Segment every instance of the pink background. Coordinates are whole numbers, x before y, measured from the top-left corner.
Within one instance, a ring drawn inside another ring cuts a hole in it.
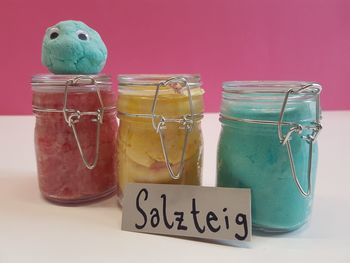
[[[71,19],[84,21],[100,33],[109,50],[109,57],[104,71],[115,76],[122,73],[201,73],[206,91],[206,111],[219,111],[221,83],[226,80],[300,80],[317,81],[323,85],[322,104],[324,109],[334,110],[350,109],[350,1],[346,0],[217,0],[213,1],[195,0],[167,0],[83,1],[63,0],[52,2],[45,0],[36,1],[0,0],[0,59],[1,84],[0,107],[0,114],[31,114],[31,98],[30,79],[33,74],[48,72],[41,64],[41,42],[46,28],[62,20]]]

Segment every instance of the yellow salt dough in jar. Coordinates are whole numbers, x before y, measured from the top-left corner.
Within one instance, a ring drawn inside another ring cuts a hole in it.
[[[201,180],[202,152],[202,135],[200,125],[200,121],[203,108],[203,90],[199,87],[191,89],[193,112],[196,117],[192,128],[188,136],[184,159],[184,167],[181,178],[177,180],[171,178],[166,163],[159,135],[154,128],[152,124],[151,111],[156,87],[146,87],[139,86],[131,88],[133,92],[125,92],[121,91],[118,100],[118,108],[120,121],[120,125],[118,133],[118,151],[117,156],[118,160],[117,167],[119,178],[119,187],[121,191],[121,197],[125,186],[128,182],[151,183],[186,184],[200,185]],[[190,113],[189,97],[186,91],[181,94],[174,92],[168,89],[160,90],[156,106],[156,115],[164,117],[168,119],[178,119]],[[179,123],[166,123],[166,127],[163,131],[164,141],[168,156],[169,162],[175,173],[179,170],[185,138],[185,128]],[[161,118],[155,118],[156,124]]]

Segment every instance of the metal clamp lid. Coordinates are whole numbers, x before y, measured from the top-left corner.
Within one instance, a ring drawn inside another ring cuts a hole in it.
[[[57,109],[43,108],[33,105],[33,112],[42,113],[58,113],[63,114],[64,119],[68,126],[72,129],[75,140],[81,157],[84,164],[87,169],[91,170],[95,168],[97,164],[99,156],[100,138],[100,132],[101,124],[103,124],[103,120],[105,112],[115,112],[116,108],[115,106],[109,106],[105,107],[102,98],[100,90],[101,90],[100,85],[105,85],[104,83],[100,84],[100,82],[96,80],[96,77],[94,76],[79,75],[65,81],[63,105],[63,109]],[[69,95],[69,87],[73,87],[75,88],[81,85],[86,86],[86,85],[94,87],[88,91],[96,92],[96,93],[100,106],[96,111],[81,111],[78,109],[69,109],[67,105],[68,105]],[[75,125],[79,122],[82,116],[92,116],[90,121],[96,123],[96,127],[95,154],[93,161],[89,163],[84,152],[80,142],[78,132]]]
[[[102,99],[99,88],[94,78],[89,76],[79,76],[74,78],[67,81],[64,92],[63,115],[65,120],[68,125],[72,130],[82,159],[84,164],[87,169],[91,170],[95,168],[97,164],[99,155],[100,133],[100,127],[103,122],[104,108],[103,100]],[[91,112],[82,112],[78,110],[73,111],[67,108],[68,98],[68,90],[69,86],[74,86],[79,85],[79,81],[83,79],[85,80],[88,79],[91,81],[91,85],[96,86],[96,93],[100,104],[100,108],[95,111]],[[88,162],[83,151],[75,125],[80,121],[81,116],[92,116],[96,117],[90,120],[93,122],[96,122],[97,126],[96,127],[96,137],[95,156],[93,162],[91,163]]]
[[[170,174],[171,178],[175,179],[179,179],[181,177],[184,167],[185,154],[188,141],[188,136],[191,131],[193,127],[194,121],[193,107],[192,98],[190,87],[186,79],[182,77],[172,77],[165,81],[162,81],[158,84],[156,89],[151,111],[152,113],[152,125],[155,130],[159,135],[163,153],[167,168]],[[156,108],[159,91],[161,87],[167,86],[172,83],[181,85],[178,87],[174,86],[176,85],[172,85],[176,93],[181,93],[184,87],[185,87],[188,93],[188,100],[189,104],[190,114],[185,115],[180,119],[168,119],[161,115],[160,116],[156,115]],[[185,131],[185,135],[181,157],[180,165],[179,169],[176,173],[171,166],[169,159],[166,145],[164,135],[166,128],[166,123],[180,123]],[[157,123],[157,116],[160,119]]]
[[[292,175],[300,193],[306,197],[310,195],[312,191],[312,182],[311,178],[312,170],[313,146],[314,141],[316,140],[322,128],[320,121],[320,102],[319,93],[316,93],[316,119],[312,126],[307,126],[308,129],[312,130],[312,134],[307,135],[302,137],[309,145],[308,167],[307,172],[307,180],[308,184],[306,192],[301,185],[297,176],[291,147],[290,140],[290,136],[294,133],[301,134],[304,128],[303,126],[299,124],[290,128],[286,135],[283,135],[282,130],[283,117],[288,100],[290,94],[297,94],[309,89],[313,88],[313,84],[309,84],[297,90],[289,89],[286,93],[282,106],[279,117],[278,124],[278,136],[281,144],[286,145],[290,164]]]

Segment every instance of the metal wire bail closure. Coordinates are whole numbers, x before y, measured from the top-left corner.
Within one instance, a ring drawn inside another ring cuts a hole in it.
[[[281,145],[286,145],[291,169],[292,176],[295,182],[300,193],[305,197],[310,196],[312,191],[312,181],[311,176],[312,172],[313,144],[317,138],[320,131],[321,131],[322,127],[320,123],[320,98],[318,90],[315,93],[315,89],[311,83],[297,90],[289,89],[286,93],[282,106],[277,124],[278,128],[278,135]],[[309,89],[316,94],[316,120],[313,124],[313,126],[303,127],[302,125],[298,124],[293,125],[289,130],[285,136],[282,132],[283,119],[286,107],[290,94],[298,94]],[[301,136],[309,145],[308,169],[307,172],[307,182],[308,184],[306,192],[301,185],[297,176],[291,147],[290,140],[291,135],[295,132],[300,135],[304,129],[312,130],[312,133],[306,136]]]
[[[87,169],[91,170],[95,168],[97,164],[99,155],[100,133],[100,127],[103,122],[104,106],[100,92],[100,90],[95,79],[90,76],[79,76],[72,79],[66,81],[64,93],[63,114],[65,120],[68,125],[72,130],[82,159],[84,164]],[[96,93],[100,104],[100,108],[95,111],[91,112],[82,112],[78,110],[72,109],[67,109],[68,97],[68,90],[69,86],[79,86],[79,81],[83,79],[85,80],[87,79],[91,81],[91,85],[94,85],[96,88]],[[81,116],[91,116],[95,117],[90,120],[97,123],[96,132],[96,137],[95,156],[93,162],[89,163],[86,158],[80,143],[78,133],[75,126],[80,120]]]
[[[172,179],[177,179],[181,178],[184,167],[185,154],[188,141],[188,136],[192,129],[193,128],[194,120],[193,108],[191,91],[189,85],[187,81],[184,77],[173,77],[166,80],[167,81],[162,81],[158,84],[156,89],[151,111],[152,113],[152,125],[155,130],[159,135],[163,153],[167,168]],[[166,118],[161,115],[156,115],[156,109],[157,101],[159,93],[159,88],[167,86],[170,84],[179,84],[181,88],[173,86],[173,88],[176,93],[181,93],[183,90],[183,88],[186,88],[188,95],[188,100],[189,104],[190,114],[185,115],[180,119],[172,119]],[[164,135],[166,128],[166,123],[179,123],[185,131],[185,134],[183,146],[179,170],[175,173],[170,163],[169,159],[165,140]],[[156,121],[158,117],[158,122]]]

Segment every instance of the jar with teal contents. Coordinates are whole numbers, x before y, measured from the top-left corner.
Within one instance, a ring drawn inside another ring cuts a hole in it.
[[[312,207],[318,154],[316,139],[322,127],[320,123],[320,98],[321,86],[317,83],[277,81],[236,81],[224,83],[220,119],[222,127],[218,148],[217,173],[217,185],[221,187],[227,187],[250,188],[252,195],[252,207],[253,229],[268,232],[285,232],[295,230],[307,222],[310,216]]]

